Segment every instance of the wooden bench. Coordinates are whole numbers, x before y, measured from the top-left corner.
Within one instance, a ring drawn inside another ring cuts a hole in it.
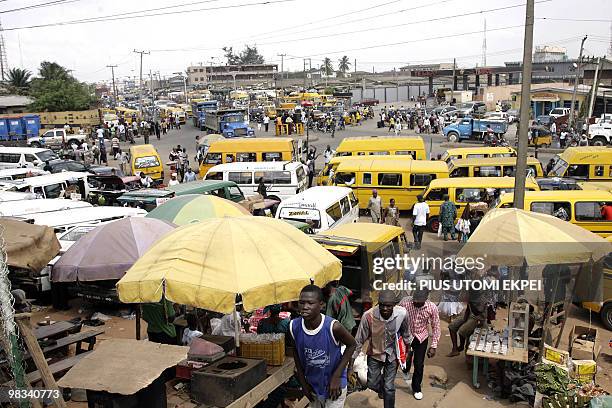
[[[79,362],[83,358],[93,351],[88,351],[71,357],[69,357],[61,360],[55,363],[49,365],[49,369],[51,373],[54,377],[67,371]],[[38,370],[31,372],[26,374],[27,380],[31,385],[41,380],[41,375]],[[3,384],[3,386],[11,386],[12,381],[10,381]]]
[[[37,340],[41,340],[47,338],[54,338],[63,337],[72,332],[78,332],[81,328],[82,325],[66,321],[60,321],[47,326],[41,326],[33,329],[33,333]]]
[[[73,344],[76,344],[76,355],[80,354],[84,352],[82,346],[83,342],[88,344],[87,351],[92,351],[95,344],[97,336],[102,334],[106,331],[103,329],[95,329],[68,335],[65,337],[58,339],[56,343],[43,348],[42,350],[45,355],[48,353],[67,347]]]

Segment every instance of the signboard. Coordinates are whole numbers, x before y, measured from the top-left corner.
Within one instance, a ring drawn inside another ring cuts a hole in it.
[[[281,212],[279,216],[281,218],[299,219],[310,220],[320,220],[320,214],[318,210],[303,209],[297,208],[281,208]]]
[[[557,102],[560,100],[558,94],[553,93],[549,92],[537,92],[531,94],[531,99],[532,101],[551,102]]]
[[[486,101],[489,102],[493,102],[494,100],[494,94],[492,93],[486,93]]]
[[[432,77],[434,76],[434,72],[430,70],[411,70],[411,76],[418,77]]]
[[[159,206],[164,203],[171,199],[173,197],[159,197],[155,199],[156,203],[156,206]]]

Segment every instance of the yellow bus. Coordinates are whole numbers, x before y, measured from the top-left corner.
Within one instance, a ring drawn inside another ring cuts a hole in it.
[[[328,164],[324,166],[316,177],[316,181],[317,185],[327,185],[329,177],[334,175],[336,171],[339,164],[343,162],[349,162],[362,160],[367,157],[361,156],[335,156],[330,159]],[[412,160],[412,156],[408,155],[404,155],[392,156],[375,156],[379,160]]]
[[[610,182],[579,182],[577,183],[581,190],[598,190],[612,192],[612,181],[608,181]]]
[[[584,180],[595,181],[612,181],[612,148],[604,147],[589,147],[570,147],[560,154],[556,156],[556,161],[554,166],[547,176],[562,177],[566,177]]]
[[[159,154],[153,145],[149,144],[143,145],[134,145],[130,147],[131,167],[131,171],[132,175],[139,175],[140,173],[144,173],[153,179],[153,181],[159,183],[163,182],[164,176],[163,164]]]
[[[602,205],[612,205],[612,192],[593,190],[565,190],[563,191],[543,191],[525,192],[524,208],[531,211],[543,213],[556,216],[586,229],[603,237],[612,236],[612,220],[605,220],[602,214]],[[501,196],[497,203],[497,207],[506,208],[512,207],[513,203],[513,194],[509,193]]]
[[[502,176],[514,177],[516,170],[516,157],[496,157],[494,158],[484,158],[462,159],[452,160],[448,165],[450,177],[504,177]],[[544,177],[542,166],[538,159],[531,157],[527,157],[527,167],[530,171],[532,176],[539,177]]]
[[[116,113],[118,117],[123,119],[127,124],[131,124],[134,120],[138,121],[139,120],[140,112],[137,110],[124,107],[117,107],[116,109]]]
[[[456,177],[454,178],[448,178],[432,180],[424,194],[424,198],[430,209],[430,214],[428,222],[428,226],[432,232],[437,232],[440,207],[444,201],[443,197],[447,194],[450,201],[454,202],[457,208],[457,216],[460,217],[464,209],[468,203],[485,202],[490,205],[502,194],[514,191],[515,177]],[[540,189],[535,179],[530,177],[526,181],[525,186],[527,191],[539,191]]]
[[[398,299],[402,298],[408,294],[401,288],[401,283],[404,278],[404,271],[395,266],[383,266],[376,263],[375,259],[402,257],[408,253],[408,241],[403,228],[389,225],[356,222],[340,225],[313,236],[314,240],[342,261],[342,275],[340,279],[340,284],[350,289],[352,293],[350,299],[351,305],[359,317],[367,310],[377,303],[378,291],[385,288],[381,284],[395,284],[394,287],[386,286],[389,290],[394,290]]]
[[[376,189],[383,202],[384,207],[388,205],[391,198],[395,199],[397,207],[401,210],[411,210],[416,201],[417,195],[422,194],[432,180],[448,177],[448,169],[445,163],[441,161],[407,160],[400,158],[396,160],[385,159],[381,160],[375,157],[368,157],[361,160],[344,161],[339,164],[332,180],[334,185],[351,187],[357,196],[362,210],[366,208],[373,189]]]
[[[274,138],[263,138],[227,139],[217,140],[212,142],[200,166],[199,173],[200,177],[204,177],[210,168],[218,164],[236,162],[251,162],[284,161],[299,160],[302,156],[302,141],[291,138],[286,138],[276,137]]]
[[[478,147],[456,148],[452,148],[445,151],[441,158],[445,162],[449,163],[453,160],[461,159],[480,158],[505,157],[516,157],[517,153],[515,149],[511,147],[504,147],[498,146],[496,147]]]
[[[382,136],[380,137],[348,137],[343,139],[336,150],[336,156],[357,156],[380,155],[407,155],[419,160],[427,160],[424,141],[420,136],[404,137]]]

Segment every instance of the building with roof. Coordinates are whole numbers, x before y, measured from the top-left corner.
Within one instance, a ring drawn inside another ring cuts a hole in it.
[[[29,97],[20,95],[7,95],[5,96],[0,96],[0,114],[6,114],[23,113],[27,112],[27,107],[35,101]]]
[[[187,68],[188,79],[188,83],[194,86],[201,85],[205,85],[211,82],[230,82],[234,81],[238,82],[259,81],[270,81],[275,79],[278,72],[278,64],[260,64],[238,65],[228,65],[206,66],[202,64],[195,66],[191,66]]]

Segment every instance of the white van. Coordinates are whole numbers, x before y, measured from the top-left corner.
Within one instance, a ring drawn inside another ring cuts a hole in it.
[[[69,192],[76,192],[83,197],[88,197],[89,189],[87,178],[90,174],[82,172],[73,172],[67,171],[58,173],[34,177],[30,177],[25,179],[12,181],[0,181],[0,190],[8,191],[29,192],[36,194],[41,198],[58,198],[62,197],[69,198]]]
[[[36,195],[32,193],[26,192],[4,191],[0,191],[0,203],[10,202],[15,201],[30,200],[37,199]]]
[[[10,180],[18,180],[27,178],[32,177],[51,174],[50,173],[39,168],[15,168],[11,169],[0,169],[0,181]]]
[[[61,211],[76,208],[94,207],[90,203],[83,201],[64,199],[30,199],[28,200],[16,201],[0,202],[0,216],[19,217],[28,217],[34,214]]]
[[[59,156],[50,149],[42,148],[20,147],[10,147],[0,146],[0,169],[20,168],[29,167],[42,167],[46,161],[49,161],[59,159]]]
[[[99,224],[101,223],[133,216],[144,217],[148,212],[140,208],[121,207],[99,206],[95,207],[74,208],[61,211],[55,211],[31,214],[22,218],[33,221],[34,224],[41,225],[46,225],[54,229],[56,233],[64,232],[73,227],[88,224]]]
[[[280,203],[276,213],[276,218],[311,223],[313,230],[317,233],[344,224],[358,221],[359,215],[359,203],[351,188],[346,187],[328,186],[317,186],[300,193]]]
[[[247,198],[256,194],[258,188],[259,180],[262,176],[267,189],[267,197],[273,199],[281,201],[294,196],[307,189],[307,179],[304,165],[298,162],[282,161],[277,162],[239,162],[222,164],[214,166],[209,170],[205,177],[206,180],[222,180],[235,182]]]

